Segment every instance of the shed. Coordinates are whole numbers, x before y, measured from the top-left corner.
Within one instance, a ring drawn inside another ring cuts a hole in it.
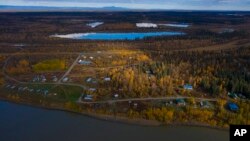
[[[185,84],[183,87],[184,89],[189,90],[193,90],[193,86],[189,84]]]
[[[235,112],[239,110],[239,108],[237,104],[235,103],[228,103],[228,106],[229,110]]]
[[[184,99],[176,99],[175,101],[177,105],[181,106],[185,106],[186,104]]]
[[[91,101],[93,100],[93,95],[85,95],[84,98],[84,100]]]
[[[105,76],[104,81],[111,81],[111,78],[110,77],[106,77]]]
[[[231,94],[229,91],[228,96],[233,99],[237,99],[238,97],[236,93],[231,92]]]

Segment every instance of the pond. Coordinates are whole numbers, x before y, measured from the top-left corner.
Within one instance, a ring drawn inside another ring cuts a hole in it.
[[[229,141],[229,133],[226,131],[200,127],[178,126],[169,127],[163,126],[156,127],[144,126],[140,126],[109,121],[99,120],[81,115],[60,111],[50,110],[37,108],[21,105],[0,101],[0,141],[70,141],[155,141],[218,141]]]
[[[71,39],[77,39],[94,40],[132,40],[141,39],[149,37],[166,36],[176,36],[183,35],[186,33],[180,32],[141,32],[139,33],[131,32],[129,33],[75,33],[71,34],[61,35],[56,34],[51,36],[52,37],[64,38]]]
[[[178,24],[160,24],[158,25],[171,27],[183,28],[187,28],[191,25],[190,24],[180,23]]]

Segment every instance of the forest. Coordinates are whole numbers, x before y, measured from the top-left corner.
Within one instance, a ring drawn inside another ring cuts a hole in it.
[[[128,117],[132,119],[139,118],[159,121],[165,124],[193,124],[206,125],[227,128],[229,124],[249,124],[250,74],[250,12],[244,12],[214,12],[182,12],[159,12],[154,12],[44,12],[0,13],[0,64],[1,68],[0,75],[0,99],[49,107],[57,107],[77,112],[85,112]],[[186,33],[181,36],[163,36],[132,40],[83,40],[54,38],[50,35],[59,34],[109,32],[156,32],[158,31],[176,31]],[[157,28],[137,28],[136,23],[144,22],[161,24],[168,23],[188,23],[190,27],[184,28],[161,26]],[[92,21],[104,22],[104,24],[94,28],[87,26]],[[226,106],[231,102],[235,103],[239,108],[236,112],[231,110]],[[200,105],[201,101],[208,101],[212,106],[205,108]],[[46,82],[31,82],[38,77],[46,78]],[[180,96],[186,104],[181,106],[177,101]],[[91,96],[91,101],[84,100],[85,96]],[[82,60],[86,61],[81,64]]]

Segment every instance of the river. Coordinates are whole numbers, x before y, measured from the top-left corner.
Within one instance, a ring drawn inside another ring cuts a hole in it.
[[[67,112],[43,109],[0,101],[0,141],[228,141],[229,139],[227,131],[218,130],[214,129],[199,127],[178,126],[170,127],[163,126],[157,127],[140,126],[108,121],[100,120],[92,118],[77,114]]]

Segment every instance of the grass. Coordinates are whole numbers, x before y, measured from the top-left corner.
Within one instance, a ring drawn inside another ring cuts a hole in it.
[[[59,85],[55,86],[53,83],[53,85],[49,84],[41,84],[43,85],[35,84],[30,84],[28,85],[22,85],[22,87],[28,86],[27,87],[30,89],[34,89],[34,92],[27,92],[29,93],[36,94],[38,97],[38,95],[43,96],[43,94],[41,93],[36,93],[35,90],[48,90],[49,92],[47,96],[45,97],[51,100],[61,101],[64,102],[69,101],[74,102],[80,97],[82,92],[82,88],[77,86],[73,86]],[[56,93],[58,95],[52,95]]]
[[[65,60],[53,59],[49,60],[46,60],[38,63],[33,66],[33,70],[36,72],[52,71],[58,71],[65,70],[66,68],[66,64]]]

